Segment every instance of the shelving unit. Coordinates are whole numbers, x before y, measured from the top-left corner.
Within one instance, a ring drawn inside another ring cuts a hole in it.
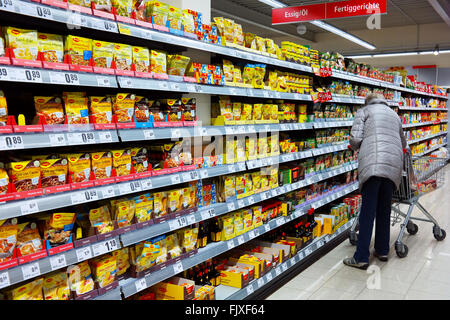
[[[94,257],[203,221],[258,203],[357,169],[357,162],[347,164],[308,176],[304,180],[282,186],[230,202],[212,204],[187,215],[133,229],[108,239],[83,244],[70,250],[0,271],[0,288],[4,288]],[[0,204],[0,219],[19,217],[84,203],[88,203],[184,183],[313,157],[346,150],[349,145],[345,143],[243,162],[150,177],[112,184],[7,202]],[[350,127],[354,119],[340,119],[331,121],[318,121],[305,123],[257,124],[247,124],[227,126],[202,126],[190,127],[98,130],[90,129],[83,131],[23,133],[0,134],[0,151],[47,148],[93,144],[120,143],[207,136],[240,135],[271,132],[299,131],[329,128]],[[70,71],[63,71],[6,65],[0,65],[0,82],[9,82],[42,85],[146,90],[166,92],[233,96],[264,99],[277,99],[312,102],[311,95],[277,92],[258,89],[205,85],[193,83]],[[7,0],[0,7],[0,12],[14,14],[21,19],[33,18],[57,26],[69,24],[98,31],[170,45],[174,45],[243,60],[261,63],[311,75],[315,73],[311,67],[289,62],[239,49],[212,44],[151,29],[84,14],[73,15],[70,11],[38,3],[16,0]],[[352,183],[305,204],[288,216],[279,217],[264,225],[224,242],[213,243],[182,259],[174,259],[142,278],[121,280],[118,287],[93,299],[98,300],[122,300],[192,267],[305,215],[310,208],[317,209],[357,190],[359,183]],[[265,288],[298,264],[302,263],[313,253],[325,246],[331,246],[336,238],[349,229],[352,220],[331,234],[316,239],[290,259],[240,290],[222,286],[217,287],[217,300],[249,298],[257,291]],[[410,94],[442,99],[446,97],[413,90],[382,81],[334,70],[332,78],[383,88],[387,88]],[[334,94],[330,103],[363,105],[365,98]],[[440,109],[399,107],[399,110],[427,111],[441,111]],[[441,133],[407,142],[412,144],[446,134]],[[404,129],[434,124],[434,122],[403,125]],[[428,154],[447,144],[443,144],[432,148],[420,155]],[[390,106],[398,107],[399,101],[388,101]],[[10,143],[16,137],[19,143]]]

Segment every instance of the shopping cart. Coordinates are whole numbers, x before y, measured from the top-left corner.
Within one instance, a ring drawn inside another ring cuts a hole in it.
[[[406,152],[404,158],[404,165],[401,184],[398,190],[394,192],[391,218],[392,226],[403,221],[399,234],[395,243],[395,249],[398,257],[403,258],[407,256],[408,252],[408,248],[402,241],[405,230],[411,235],[415,235],[418,231],[418,226],[412,222],[415,220],[429,222],[433,223],[433,234],[436,240],[440,241],[444,240],[446,236],[446,232],[440,227],[438,223],[424,207],[419,202],[420,197],[441,187],[445,181],[445,176],[442,169],[445,167],[447,159],[428,157],[412,157],[410,153]],[[349,240],[352,245],[356,245],[358,237],[357,230],[359,219],[355,219],[349,233]],[[424,214],[426,218],[414,217],[411,215],[415,206]],[[408,205],[406,214],[401,210],[400,205]]]

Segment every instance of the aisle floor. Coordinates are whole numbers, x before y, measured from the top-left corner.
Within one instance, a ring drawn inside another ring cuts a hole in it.
[[[267,298],[269,300],[388,300],[450,300],[450,236],[441,242],[436,241],[433,236],[431,223],[415,221],[419,228],[418,234],[412,236],[406,233],[402,241],[409,247],[409,255],[402,259],[397,257],[393,245],[398,235],[400,228],[399,223],[391,228],[391,248],[388,262],[381,262],[371,256],[370,261],[371,265],[367,271],[360,270],[343,265],[342,260],[353,255],[355,248],[346,240]],[[450,235],[450,164],[445,169],[445,185],[441,188],[422,197],[421,204],[434,216],[445,231]],[[413,215],[422,216],[415,208]],[[373,237],[370,251],[373,252]]]

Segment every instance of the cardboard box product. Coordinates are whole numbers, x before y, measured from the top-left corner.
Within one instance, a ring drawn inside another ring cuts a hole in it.
[[[195,296],[195,282],[190,280],[178,277],[174,277],[166,281],[161,282],[153,286],[152,290],[156,295],[157,300],[193,300]]]

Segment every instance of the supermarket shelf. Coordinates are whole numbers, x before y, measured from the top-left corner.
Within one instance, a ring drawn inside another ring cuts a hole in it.
[[[351,120],[338,120],[334,121],[314,122],[313,125],[315,129],[328,128],[342,127],[351,126],[353,125],[353,119]]]
[[[357,169],[358,163],[343,165],[339,168],[333,169],[325,173],[320,173],[299,182],[273,189],[234,201],[230,201],[225,203],[217,203],[201,209],[195,213],[175,219],[156,224],[145,228],[123,234],[121,238],[123,246],[128,246],[154,237],[172,231],[218,216],[222,215],[227,213],[280,195],[327,179],[334,176]]]
[[[117,236],[106,240],[97,242],[81,247],[76,248],[60,253],[27,263],[5,270],[0,271],[0,277],[2,280],[0,283],[0,288],[5,287],[54,271],[106,253],[114,251],[121,248],[119,237]]]
[[[426,151],[422,153],[413,155],[413,157],[420,157],[430,153],[439,149],[442,147],[446,146],[448,144],[446,143],[442,144],[441,144],[433,147]]]
[[[449,134],[446,132],[441,132],[441,133],[430,135],[426,137],[421,138],[410,141],[408,141],[408,145],[409,145],[423,141],[431,139],[440,136]]]
[[[25,83],[40,84],[63,85],[82,86],[99,87],[118,88],[116,77],[112,75],[87,73],[70,71],[63,71],[33,68],[0,65],[0,69],[1,73],[0,77],[0,81],[5,81]]]
[[[65,207],[82,203],[86,203],[135,193],[191,181],[229,174],[255,168],[251,164],[248,168],[245,162],[219,166],[215,167],[199,169],[171,174],[151,177],[97,187],[88,188],[69,192],[64,192],[33,198],[29,198],[5,203],[0,206],[0,219],[6,219]],[[268,159],[260,159],[260,164],[272,165],[281,162],[286,162],[313,156],[345,150],[349,143],[343,143],[343,144],[315,149],[311,151],[301,152],[290,155],[286,154],[276,157],[271,157]]]
[[[147,28],[122,23],[85,14],[73,14],[71,11],[36,3],[18,0],[10,0],[0,7],[0,11],[11,12],[22,15],[36,17],[48,21],[53,21],[71,26],[78,26],[107,32],[124,34],[132,37],[155,41],[163,43],[172,44],[209,52],[271,65],[287,68],[312,74],[313,71],[311,67],[289,62],[266,56],[234,48],[217,45],[176,35]],[[447,97],[426,93],[401,87],[387,82],[356,75],[343,71],[338,71],[334,70],[332,77],[334,78],[356,82],[420,95],[436,97],[442,99],[447,99]]]
[[[91,131],[69,132],[22,133],[6,134],[0,135],[0,151],[10,150],[25,149],[56,147],[91,144],[110,143],[119,142],[119,138],[116,130],[95,130]]]
[[[403,128],[409,128],[422,126],[433,125],[438,125],[442,123],[446,123],[448,121],[446,120],[442,120],[439,122],[433,121],[417,123],[413,124],[403,124]]]
[[[98,296],[92,300],[104,300],[117,301],[122,300],[121,291],[119,286],[114,289],[102,295]]]
[[[125,298],[131,296],[155,284],[175,275],[196,265],[208,259],[212,258],[236,247],[278,227],[306,214],[309,208],[307,206],[297,210],[288,217],[282,217],[272,220],[268,223],[227,241],[217,243],[213,243],[204,248],[198,250],[197,254],[189,258],[183,260],[172,266],[169,266],[159,271],[150,274],[143,278],[137,279],[128,279],[121,282],[120,285]],[[333,201],[358,189],[358,183],[353,183],[343,189],[328,196],[329,202]],[[317,201],[323,205],[328,203]]]
[[[216,300],[244,300],[258,290],[271,283],[275,279],[282,276],[291,268],[305,261],[305,259],[313,253],[327,244],[350,228],[353,222],[353,218],[330,235],[324,235],[316,239],[310,244],[302,249],[292,258],[274,268],[259,279],[255,279],[244,288],[240,289],[232,287],[221,285],[216,288]]]
[[[399,110],[406,111],[421,111],[436,112],[443,111],[445,112],[449,110],[445,108],[439,108],[421,107],[399,107]]]

